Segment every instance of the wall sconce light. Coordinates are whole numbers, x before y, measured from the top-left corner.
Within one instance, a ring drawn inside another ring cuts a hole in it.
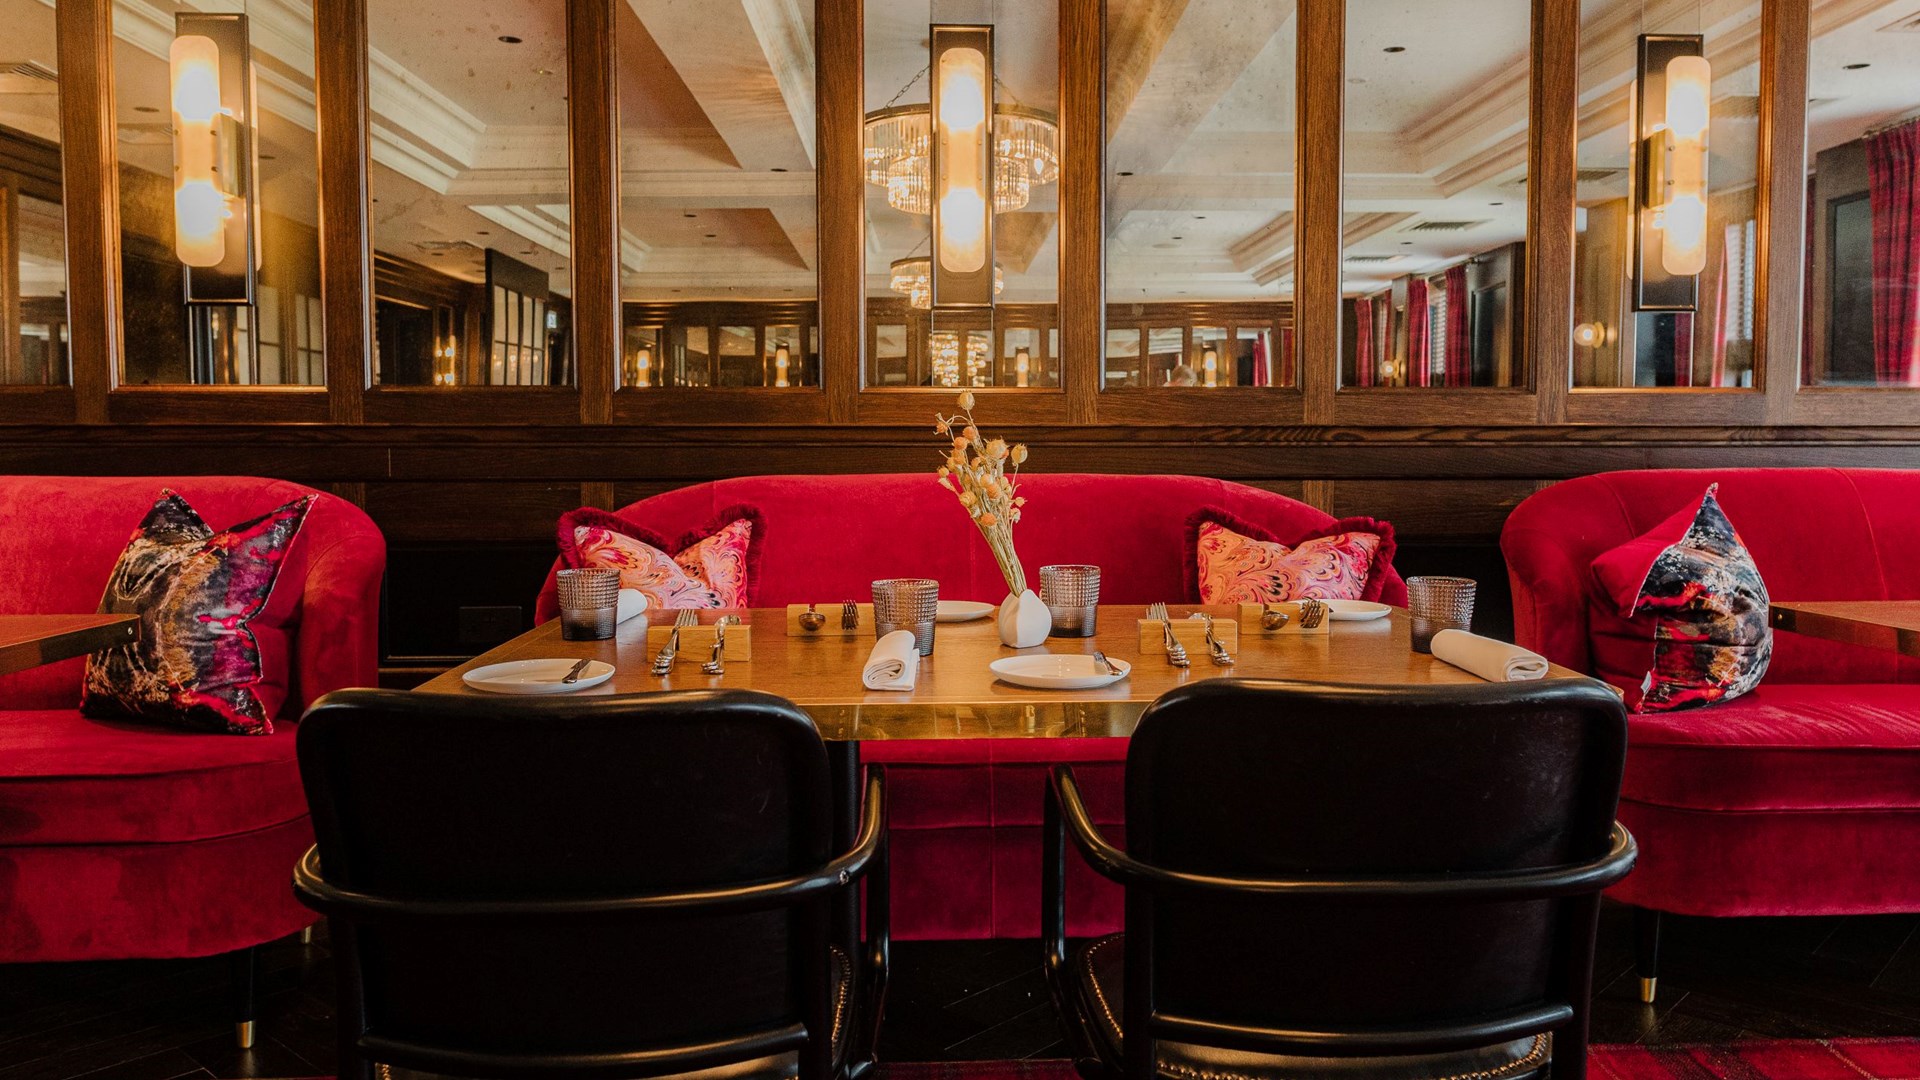
[[[785,341],[777,343],[774,355],[775,378],[774,387],[789,387],[790,349]]]
[[[246,15],[185,12],[176,14],[176,36],[168,51],[172,111],[176,255],[183,264],[187,304],[252,304],[254,271],[258,262],[257,217],[253,204],[257,167],[253,122],[253,76]]]
[[[1016,349],[1014,356],[1014,370],[1017,387],[1029,387],[1031,359],[1029,347],[1021,346]]]
[[[986,25],[936,25],[931,28],[932,170],[932,257],[931,306],[935,309],[991,307],[994,295],[992,178],[993,136],[993,27]]]
[[[433,374],[433,385],[452,386],[457,384],[457,344],[449,338],[435,352],[435,370]]]
[[[1219,362],[1216,347],[1208,346],[1203,349],[1201,366],[1203,375],[1203,386],[1208,387],[1217,387]]]
[[[652,359],[650,347],[643,345],[636,349],[630,360],[626,381],[628,385],[639,387],[650,387],[652,383]]]
[[[1634,101],[1639,146],[1635,164],[1635,310],[1692,311],[1698,306],[1698,277],[1707,265],[1707,154],[1711,112],[1712,75],[1700,35],[1641,35],[1638,40],[1638,71]]]
[[[1573,331],[1573,341],[1575,345],[1585,348],[1597,348],[1612,341],[1614,337],[1613,331],[1602,322],[1596,321],[1577,324]]]

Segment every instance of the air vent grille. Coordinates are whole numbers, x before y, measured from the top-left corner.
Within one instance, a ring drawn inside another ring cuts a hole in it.
[[[35,61],[0,61],[0,77],[12,77],[53,84],[58,84],[57,73]]]
[[[1485,220],[1464,221],[1460,220],[1425,220],[1408,227],[1404,232],[1445,232],[1449,233],[1467,231],[1488,224]]]
[[[1400,255],[1358,254],[1345,256],[1344,261],[1349,264],[1371,264],[1376,265],[1393,263],[1401,260]]]

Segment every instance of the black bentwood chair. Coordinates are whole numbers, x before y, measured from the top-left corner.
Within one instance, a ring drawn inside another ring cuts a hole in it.
[[[1631,870],[1635,844],[1613,820],[1624,758],[1626,720],[1619,698],[1595,682],[1579,681],[1422,688],[1368,688],[1220,678],[1171,691],[1146,710],[1132,739],[1126,765],[1126,852],[1101,837],[1068,767],[1052,770],[1044,844],[1043,917],[1050,981],[1083,1074],[1131,1080],[1304,1077],[1508,1080],[1545,1075],[1583,1078],[1594,937],[1600,890]],[[1101,874],[1126,884],[1125,932],[1066,952],[1063,898],[1066,836]]]
[[[327,695],[309,710],[298,731],[298,754],[318,842],[295,869],[294,888],[305,903],[328,916],[338,959],[340,1077],[362,1080],[379,1064],[462,1078],[630,1078],[719,1069],[724,1076],[797,1074],[805,1080],[855,1075],[867,1070],[884,992],[888,917],[883,776],[870,773],[856,840],[842,853],[831,852],[832,806],[826,749],[811,719],[783,699],[750,691],[682,692],[588,699],[495,699],[351,689]],[[867,953],[858,963],[830,937],[831,911],[853,903],[866,875]]]

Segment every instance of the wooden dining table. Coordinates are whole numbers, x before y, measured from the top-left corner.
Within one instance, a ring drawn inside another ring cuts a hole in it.
[[[1773,629],[1799,633],[1823,639],[1896,651],[1907,657],[1920,658],[1920,600],[1895,601],[1808,601],[1778,602],[1770,605],[1769,620]]]
[[[136,641],[139,636],[139,619],[133,615],[65,614],[0,615],[0,676]]]
[[[1092,638],[1053,638],[1031,650],[1003,648],[992,619],[938,624],[933,653],[923,659],[912,691],[875,691],[864,688],[860,674],[876,640],[871,631],[844,637],[789,636],[784,609],[701,612],[703,623],[733,613],[753,627],[751,661],[729,661],[720,677],[701,674],[706,654],[687,650],[667,678],[652,676],[646,621],[639,617],[619,626],[612,641],[566,641],[552,620],[420,686],[423,692],[482,694],[463,683],[461,676],[477,667],[514,660],[557,658],[603,660],[616,668],[610,681],[575,693],[592,696],[666,690],[744,688],[785,697],[810,715],[828,742],[921,739],[1112,737],[1129,735],[1147,705],[1169,690],[1209,678],[1238,677],[1386,686],[1480,683],[1478,676],[1411,649],[1408,617],[1401,608],[1374,622],[1335,622],[1327,634],[1264,634],[1258,627],[1242,628],[1233,666],[1217,667],[1199,650],[1185,669],[1170,666],[1162,648],[1141,649],[1142,606],[1115,605],[1098,608],[1098,633]],[[1128,677],[1106,687],[1076,690],[1031,690],[1002,681],[987,666],[996,658],[1023,653],[1090,653],[1096,649],[1133,666]],[[1173,605],[1175,619],[1201,610],[1219,619],[1236,619],[1236,606]],[[1582,678],[1578,672],[1554,665],[1551,678]]]

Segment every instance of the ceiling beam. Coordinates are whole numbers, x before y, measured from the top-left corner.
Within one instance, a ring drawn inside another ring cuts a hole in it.
[[[741,169],[761,173],[776,169],[810,171],[814,168],[813,47],[799,0],[627,0],[632,9],[723,140]]]

